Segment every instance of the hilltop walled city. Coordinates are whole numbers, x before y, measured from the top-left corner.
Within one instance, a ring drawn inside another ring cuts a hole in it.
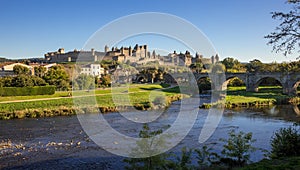
[[[88,62],[92,64],[81,65],[81,74],[91,75],[100,77],[104,74],[111,74],[116,69],[103,68],[99,62],[104,61],[113,61],[117,63],[123,63],[127,62],[132,63],[139,65],[144,65],[150,62],[158,62],[159,65],[170,66],[184,66],[189,67],[193,63],[201,61],[204,64],[210,64],[219,62],[219,58],[218,54],[209,58],[204,58],[203,55],[196,53],[194,57],[189,51],[177,53],[176,51],[170,53],[166,56],[162,56],[154,51],[150,52],[147,45],[140,45],[136,44],[133,48],[131,46],[127,47],[120,47],[122,48],[114,47],[110,48],[106,45],[104,48],[104,51],[96,51],[93,47],[90,51],[80,50],[75,50],[66,52],[64,48],[60,48],[56,51],[52,52],[47,52],[44,56],[44,60],[39,60],[39,62],[29,62],[28,64],[20,63],[9,63],[2,65],[2,71],[0,72],[0,76],[4,76],[13,75],[13,67],[16,65],[21,65],[30,69],[33,75],[34,69],[32,68],[39,66],[43,66],[47,69],[57,64],[62,63],[72,63],[77,62],[79,63]]]

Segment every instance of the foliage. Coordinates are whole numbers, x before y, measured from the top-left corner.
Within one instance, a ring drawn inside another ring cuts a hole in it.
[[[293,7],[288,13],[280,12],[273,12],[272,14],[272,18],[274,19],[278,19],[282,22],[274,29],[276,30],[268,35],[264,37],[270,40],[268,42],[269,45],[273,45],[273,51],[278,52],[282,52],[286,56],[290,54],[297,48],[299,48],[300,32],[299,33],[300,25],[300,14],[299,16],[300,8],[300,0],[288,0],[288,3],[293,5]]]
[[[228,86],[235,87],[245,86],[245,83],[240,79],[236,77],[232,79],[231,79],[228,84]]]
[[[34,74],[39,77],[42,78],[44,77],[42,76],[44,76],[46,72],[46,68],[43,66],[37,66],[39,67],[34,67]]]
[[[56,86],[57,90],[67,90],[69,86],[69,81],[68,76],[65,70],[62,66],[56,65],[58,66],[54,66],[49,69],[43,78],[49,85],[53,85]]]
[[[21,74],[14,77],[6,77],[0,78],[0,87],[24,87],[41,86],[45,86],[47,84],[44,80],[39,77],[34,76],[30,76],[22,74]]]
[[[259,60],[255,59],[251,61],[246,65],[246,68],[249,73],[250,72],[260,72],[264,70],[263,67],[263,63]]]
[[[215,63],[217,64],[213,64],[210,68],[211,71],[209,72],[214,73],[225,73],[226,70],[225,66],[221,63]]]
[[[77,84],[75,86],[76,88],[77,86],[79,90],[83,90],[86,89],[84,90],[90,89],[94,89],[94,87],[95,81],[93,76],[84,74],[80,74],[74,81],[73,83]],[[74,89],[76,89],[75,87]]]
[[[192,151],[193,151],[192,149],[188,149],[185,147],[183,147],[181,151],[181,155],[180,156],[176,156],[175,154],[175,161],[170,161],[169,166],[168,164],[168,169],[183,170],[189,170],[195,168],[191,165],[192,163]]]
[[[212,148],[209,148],[208,146],[204,146],[200,149],[195,149],[195,151],[197,155],[197,161],[199,168],[203,168],[216,163],[220,159],[218,154],[212,151]]]
[[[299,170],[300,168],[300,157],[284,157],[286,158],[274,159],[264,159],[256,163],[253,163],[242,168],[238,168],[241,170]]]
[[[21,65],[15,65],[13,68],[13,72],[18,75],[24,74],[29,75],[30,73],[30,72],[29,68],[25,67]]]
[[[199,80],[198,79],[198,84],[199,92],[201,93],[206,90],[211,90],[211,80],[208,78],[203,78]]]
[[[167,105],[165,96],[156,96],[152,102],[154,105],[165,106]]]
[[[204,66],[202,62],[198,61],[199,62],[192,63],[190,66],[190,67],[193,71],[197,73],[201,73],[202,69],[203,71],[203,66]]]
[[[124,162],[128,163],[128,166],[125,167],[125,169],[138,169],[136,170],[143,169],[168,169],[169,163],[170,163],[167,159],[169,156],[169,154],[164,153],[162,154],[144,158],[132,158],[124,159]],[[158,139],[159,143],[153,142],[154,138],[151,140],[147,139],[153,137],[154,137],[162,133],[162,129],[161,129],[154,131],[150,131],[149,125],[145,124],[144,124],[142,129],[139,134],[139,137],[143,139],[137,142],[138,147],[133,149],[133,155],[140,154],[147,155],[151,155],[157,147],[156,145],[164,145],[166,140],[162,139]]]
[[[231,70],[241,70],[242,65],[241,64],[238,60],[231,57],[228,57],[224,59],[220,62],[225,66],[226,70],[226,71]]]
[[[272,145],[271,154],[271,158],[289,157],[292,156],[300,156],[300,131],[299,126],[295,125],[293,127],[283,128],[282,128],[275,132],[271,140],[271,147]]]
[[[229,138],[227,139],[220,139],[220,141],[226,142],[223,146],[222,154],[222,158],[219,160],[226,165],[229,165],[230,167],[235,166],[243,166],[249,162],[250,158],[250,153],[256,150],[256,148],[252,146],[252,143],[256,141],[257,140],[252,139],[252,133],[245,133],[241,131],[239,133],[235,133],[235,130],[231,130],[228,134],[229,134]]]
[[[0,90],[0,96],[25,96],[46,95],[51,95],[55,93],[55,87],[53,86],[37,86],[33,87],[1,87]]]
[[[103,75],[100,79],[100,85],[105,86],[103,87],[107,87],[111,86],[111,79],[110,75]]]

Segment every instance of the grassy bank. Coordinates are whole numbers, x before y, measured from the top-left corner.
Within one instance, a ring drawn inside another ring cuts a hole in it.
[[[100,89],[93,91],[80,91],[74,92],[72,98],[66,97],[56,98],[60,95],[67,95],[67,92],[60,92],[52,96],[44,96],[47,100],[33,100],[35,99],[42,99],[41,95],[34,98],[31,96],[21,96],[15,98],[25,101],[20,102],[9,102],[11,99],[6,97],[8,103],[0,103],[0,119],[22,118],[27,117],[43,117],[65,115],[73,115],[77,113],[86,113],[95,111],[95,108],[100,109],[102,113],[109,112],[113,112],[119,110],[124,110],[134,108],[141,110],[145,110],[159,108],[157,105],[168,106],[172,101],[179,100],[187,95],[180,94],[179,88],[175,87],[167,89],[163,89],[163,86],[156,84],[142,85],[131,85],[128,87],[121,87],[110,89]],[[164,98],[159,104],[154,102],[158,98]],[[127,98],[130,100],[122,100]],[[27,100],[32,100],[34,101],[26,101]]]
[[[209,108],[212,106],[220,104],[225,104],[223,105],[227,108],[246,107],[260,107],[269,106],[277,104],[281,104],[298,103],[300,102],[300,98],[299,97],[284,95],[286,94],[282,94],[282,88],[279,86],[266,86],[262,87],[259,87],[259,91],[257,92],[248,92],[246,91],[246,87],[228,87],[227,92],[226,99],[225,101],[221,101],[214,103],[206,103],[199,107],[205,108]]]

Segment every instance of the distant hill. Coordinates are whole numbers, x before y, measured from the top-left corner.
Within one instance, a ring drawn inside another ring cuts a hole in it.
[[[37,63],[41,63],[46,62],[44,58],[35,58],[19,59],[8,59],[4,57],[0,57],[0,63],[11,62],[20,62],[24,63],[26,62]]]
[[[13,60],[2,57],[0,57],[0,62],[12,62]]]

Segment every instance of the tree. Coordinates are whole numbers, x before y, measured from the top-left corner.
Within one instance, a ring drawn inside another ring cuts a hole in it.
[[[18,75],[22,74],[26,74],[29,75],[30,73],[30,72],[29,68],[28,68],[24,66],[19,65],[15,65],[13,68],[13,72]]]
[[[215,63],[217,64],[213,64],[210,69],[211,69],[211,73],[224,73],[226,68],[225,67],[222,63]]]
[[[196,61],[196,62],[191,64],[190,67],[192,70],[198,73],[200,73],[202,71],[203,67],[203,63],[201,62]]]
[[[39,67],[34,67],[34,74],[37,76],[42,78],[45,74],[46,72],[46,68],[42,66],[37,66]]]
[[[221,162],[222,162],[229,165],[230,167],[235,166],[242,166],[246,164],[247,164],[250,159],[250,153],[258,149],[252,146],[252,145],[256,140],[252,138],[252,133],[245,133],[241,131],[239,133],[235,133],[235,130],[231,130],[229,133],[229,138],[227,139],[220,139],[220,141],[226,142],[223,146]]]
[[[263,63],[259,60],[255,59],[251,61],[246,65],[246,67],[248,72],[258,72],[263,71]]]
[[[110,86],[111,84],[111,79],[110,75],[104,75],[100,78],[101,84],[102,85],[106,87]]]
[[[226,71],[230,69],[239,69],[240,67],[240,62],[236,59],[229,57],[226,58],[220,62],[224,65],[225,65]]]
[[[282,128],[275,132],[275,133],[271,140],[271,144],[272,148],[271,151],[271,158],[289,157],[294,156],[300,156],[300,127],[296,125],[294,125],[294,126],[286,128]]]
[[[288,54],[292,54],[292,53],[295,49],[300,47],[300,16],[300,0],[289,0],[286,2],[293,5],[292,11],[291,9],[288,13],[280,12],[272,12],[272,18],[274,19],[278,19],[282,22],[275,29],[275,31],[270,33],[269,35],[265,36],[265,38],[269,39],[268,44],[269,45],[273,45],[273,51],[278,52],[283,52],[283,53],[286,57]],[[297,52],[300,52],[300,50],[297,50]]]
[[[145,155],[151,155],[151,153],[155,153],[156,151],[155,150],[161,146],[165,146],[166,142],[165,138],[161,137],[157,140],[151,139],[153,140],[147,139],[162,134],[163,130],[161,129],[153,131],[154,130],[150,130],[150,127],[146,124],[144,124],[142,129],[139,134],[139,137],[142,138],[140,141],[137,141],[137,147],[132,149],[132,155],[140,154]],[[143,158],[127,158],[123,160],[128,164],[125,168],[126,169],[135,169],[140,170],[145,169],[149,170],[156,169],[169,169],[171,168],[167,168],[171,165],[171,161],[167,159],[171,155],[167,153],[163,153],[161,154],[147,157]]]
[[[29,76],[22,74],[21,75],[17,75],[19,76],[13,78],[12,83],[13,81],[12,86],[13,87],[23,87],[34,86],[34,84],[32,80]]]
[[[75,80],[75,84],[76,82],[78,87],[80,90],[85,90],[94,88],[95,81],[93,76],[84,74],[80,74]]]
[[[55,85],[57,89],[62,90],[66,90],[68,88],[69,84],[68,81],[69,83],[68,75],[65,70],[62,66],[57,65],[50,68],[47,73],[43,77],[46,82],[50,85]]]

